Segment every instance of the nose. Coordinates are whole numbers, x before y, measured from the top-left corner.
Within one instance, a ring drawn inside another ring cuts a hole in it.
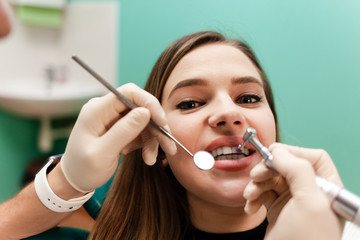
[[[241,108],[231,100],[231,101],[226,100],[226,101],[222,100],[217,103],[215,108],[214,109],[213,114],[209,117],[208,122],[209,125],[214,128],[218,127],[229,128],[239,127],[243,122],[244,124],[244,117],[241,111]]]

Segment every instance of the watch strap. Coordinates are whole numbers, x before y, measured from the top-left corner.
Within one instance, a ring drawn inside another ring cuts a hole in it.
[[[85,202],[91,198],[94,193],[94,191],[88,193],[84,196],[67,200],[62,199],[55,194],[50,187],[47,180],[47,176],[46,171],[51,164],[52,164],[54,160],[61,158],[62,154],[61,155],[51,156],[48,161],[40,171],[36,174],[34,182],[36,192],[38,197],[43,204],[45,206],[49,209],[55,212],[67,212],[74,211],[80,208]]]

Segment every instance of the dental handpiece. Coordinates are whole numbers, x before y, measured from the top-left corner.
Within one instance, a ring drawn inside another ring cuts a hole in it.
[[[242,151],[243,153],[244,151],[245,143],[248,142],[250,142],[259,152],[265,161],[266,165],[270,168],[275,170],[272,160],[273,160],[273,157],[269,150],[269,149],[262,145],[258,139],[256,137],[256,130],[253,128],[248,128],[243,137],[243,142],[239,147]]]
[[[360,226],[360,197],[356,195],[335,183],[322,177],[316,176],[316,182],[319,187],[327,196],[331,203],[332,210],[339,215],[349,221],[359,226]],[[238,148],[243,149],[246,142],[250,142],[259,152],[264,159],[267,166],[272,169],[276,170],[274,166],[272,161],[273,157],[269,149],[262,145],[256,137],[256,130],[252,128],[248,128],[243,137],[243,143]]]

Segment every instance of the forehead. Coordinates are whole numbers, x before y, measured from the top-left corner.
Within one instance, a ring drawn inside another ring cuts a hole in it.
[[[235,47],[227,44],[219,43],[211,43],[199,47],[186,54],[178,63],[173,70],[168,79],[164,89],[164,96],[168,94],[171,90],[178,82],[189,79],[204,79],[210,83],[208,84],[218,84],[228,79],[240,78],[245,76],[259,79],[260,84],[262,84],[260,75],[256,67],[246,55],[242,51]]]

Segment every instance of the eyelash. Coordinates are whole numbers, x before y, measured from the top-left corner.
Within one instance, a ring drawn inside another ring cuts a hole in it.
[[[186,100],[185,100],[176,105],[176,108],[182,110],[188,110],[203,106],[205,103],[194,100],[188,99]]]
[[[201,102],[194,100],[189,99],[185,100],[176,105],[176,108],[182,110],[188,110],[197,108],[202,106],[206,103],[205,102]],[[254,94],[246,94],[237,98],[236,101],[237,104],[254,104],[261,101],[263,99],[259,96]]]
[[[253,104],[261,101],[263,99],[259,96],[254,94],[246,94],[241,96],[235,101],[239,104]],[[245,100],[247,101],[244,101]]]

